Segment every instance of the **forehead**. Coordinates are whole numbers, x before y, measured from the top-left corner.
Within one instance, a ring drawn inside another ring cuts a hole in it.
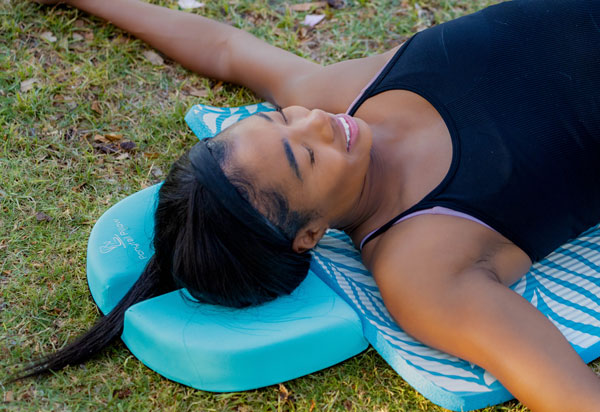
[[[285,146],[283,142],[285,138],[280,129],[274,124],[265,119],[255,115],[241,121],[230,127],[225,138],[229,140],[231,152],[229,157],[233,167],[239,169],[262,186],[266,185],[277,187],[281,184],[290,185],[288,181],[294,175],[286,156]]]

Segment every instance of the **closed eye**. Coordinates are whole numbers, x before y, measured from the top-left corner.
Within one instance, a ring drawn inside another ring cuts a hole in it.
[[[310,158],[311,165],[314,165],[315,163],[315,159],[313,150],[310,148],[305,146],[305,147],[309,154]]]
[[[288,121],[280,106],[277,106],[276,111],[281,115],[283,119],[285,124],[288,124]]]

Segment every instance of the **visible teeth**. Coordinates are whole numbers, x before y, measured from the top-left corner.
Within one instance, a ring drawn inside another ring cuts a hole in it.
[[[349,126],[346,121],[343,117],[339,117],[340,120],[343,126],[345,132],[346,138],[347,147],[348,147],[350,139],[350,130]]]

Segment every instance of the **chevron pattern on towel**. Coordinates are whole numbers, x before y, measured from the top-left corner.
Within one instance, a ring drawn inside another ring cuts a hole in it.
[[[185,120],[190,128],[199,139],[213,137],[231,125],[250,116],[259,112],[271,111],[275,110],[275,106],[269,103],[259,103],[256,104],[230,108],[222,108],[199,104],[192,107],[185,116]]]
[[[362,319],[365,336],[391,366],[412,385],[428,397],[439,397],[431,392],[440,392],[442,397],[448,398],[444,391],[459,393],[469,401],[459,405],[443,405],[452,409],[474,409],[513,398],[492,375],[472,364],[428,347],[411,338],[396,325],[383,305],[383,301],[372,276],[362,265],[359,252],[355,249],[347,235],[338,231],[330,230],[313,252],[314,259],[312,269],[319,277],[341,296],[358,312]],[[542,261],[536,263],[526,275],[513,285],[512,289],[526,298],[556,325],[586,362],[593,360],[599,355],[600,347],[600,224],[558,249]]]

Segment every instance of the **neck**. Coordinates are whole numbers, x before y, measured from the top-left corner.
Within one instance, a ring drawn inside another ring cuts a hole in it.
[[[347,233],[357,243],[372,230],[380,226],[412,205],[414,201],[409,185],[408,177],[414,175],[421,157],[420,153],[422,145],[415,143],[421,140],[420,126],[414,122],[413,111],[407,109],[395,115],[393,123],[389,123],[388,117],[374,124],[370,124],[373,134],[373,142],[370,154],[370,162],[361,192],[353,206],[336,227]]]
[[[395,192],[390,191],[389,182],[394,181],[394,187],[402,188],[402,182],[398,182],[398,162],[390,158],[389,145],[383,138],[379,139],[374,138],[370,154],[370,161],[361,191],[351,210],[345,215],[340,225],[336,225],[338,229],[342,230],[352,237],[361,235],[365,226],[367,227],[382,214],[387,215],[390,207],[396,209],[401,202],[398,195],[403,191]]]
[[[340,221],[345,223],[336,226],[348,233],[356,243],[373,230],[419,201],[438,185],[446,174],[452,159],[452,143],[445,123],[435,108],[428,102],[416,94],[402,91],[390,94],[383,93],[371,99],[373,104],[378,104],[378,111],[365,113],[373,133],[373,143],[370,156],[370,162],[361,192],[353,206]]]

